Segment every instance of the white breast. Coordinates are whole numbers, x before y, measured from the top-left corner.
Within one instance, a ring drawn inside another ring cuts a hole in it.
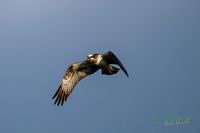
[[[98,55],[97,59],[96,64],[99,65],[103,57],[101,56],[103,55]]]

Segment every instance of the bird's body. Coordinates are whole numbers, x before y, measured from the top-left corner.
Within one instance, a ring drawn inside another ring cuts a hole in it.
[[[110,63],[108,66],[101,68],[102,74],[108,75],[112,75],[117,73],[120,69],[111,65]]]
[[[108,53],[100,54],[92,54],[88,55],[86,60],[78,63],[75,63],[69,66],[58,89],[55,94],[54,93],[53,99],[56,98],[54,104],[61,105],[66,101],[68,97],[71,93],[79,81],[89,75],[94,73],[100,69],[101,69],[102,73],[103,74],[108,75],[112,75],[117,73],[120,69],[116,67],[112,66],[112,64],[114,64],[119,65],[126,75],[128,78],[128,74],[127,72],[120,61],[119,60],[111,51],[106,52]]]

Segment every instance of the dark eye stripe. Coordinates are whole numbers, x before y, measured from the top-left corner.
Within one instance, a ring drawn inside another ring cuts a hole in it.
[[[95,54],[92,56],[96,58],[97,56],[97,54]]]

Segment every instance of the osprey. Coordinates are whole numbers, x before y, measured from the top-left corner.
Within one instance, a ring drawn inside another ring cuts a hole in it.
[[[81,62],[75,63],[70,65],[65,73],[60,85],[56,92],[52,98],[53,100],[55,97],[55,102],[53,103],[58,105],[57,106],[61,105],[61,107],[66,100],[71,93],[79,81],[89,75],[94,73],[100,69],[101,69],[102,73],[103,74],[108,75],[112,75],[117,73],[120,69],[111,65],[114,64],[119,65],[119,66],[126,75],[129,78],[128,73],[120,61],[114,53],[110,51],[107,52],[102,54],[90,54],[88,55],[86,60]]]

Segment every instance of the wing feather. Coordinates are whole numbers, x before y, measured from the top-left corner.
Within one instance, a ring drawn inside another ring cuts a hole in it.
[[[75,87],[79,81],[88,75],[87,72],[83,71],[77,71],[77,70],[81,63],[76,63],[78,64],[74,64],[70,65],[64,76],[62,81],[58,89],[55,94],[54,93],[53,100],[54,98],[56,99],[54,103],[55,104],[57,104],[57,106],[62,105],[66,101],[68,97],[72,92]]]
[[[128,77],[129,77],[128,73],[124,67],[121,62],[113,52],[109,51],[103,55],[109,64],[115,64],[119,65],[122,70],[126,75]]]

